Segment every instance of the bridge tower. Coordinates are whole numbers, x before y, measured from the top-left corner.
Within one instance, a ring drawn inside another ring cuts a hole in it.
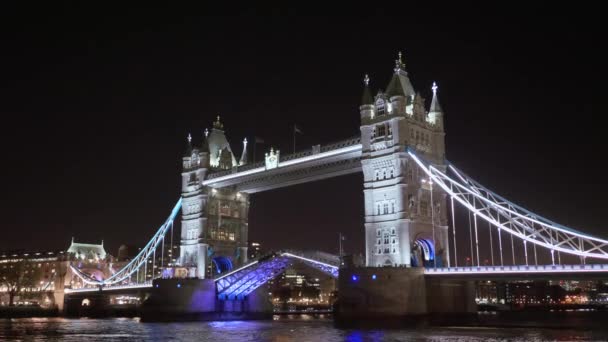
[[[445,153],[443,121],[443,112],[439,104],[436,93],[437,87],[433,85],[433,97],[430,111],[426,111],[423,98],[412,86],[400,52],[399,57],[395,62],[394,72],[385,92],[379,91],[376,96],[372,96],[369,87],[369,77],[365,75],[363,95],[360,108],[361,122],[362,164],[364,179],[366,266],[439,266],[446,263],[448,242],[446,207],[447,199],[438,187],[434,188],[422,172],[408,156],[407,147],[412,148],[439,169],[445,170]]]
[[[205,130],[203,141],[200,147],[194,148],[189,135],[187,149],[183,159],[182,182],[182,222],[180,252],[180,266],[187,268],[189,277],[207,278],[215,274],[229,270],[247,261],[248,221],[249,200],[248,194],[237,192],[234,187],[215,189],[201,185],[207,174],[211,171],[229,170],[237,166],[236,159],[224,134],[224,128],[218,115],[211,131]],[[247,164],[245,139],[240,165]]]

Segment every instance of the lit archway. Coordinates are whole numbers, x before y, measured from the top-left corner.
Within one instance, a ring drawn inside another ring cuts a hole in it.
[[[216,257],[212,259],[213,265],[214,263],[215,272],[216,274],[220,274],[229,271],[233,269],[233,265],[231,260],[230,259],[226,257],[220,256],[221,257]]]
[[[411,263],[413,267],[430,267],[434,265],[435,261],[435,247],[433,241],[429,239],[421,238],[415,239],[414,245],[417,247],[413,254]]]

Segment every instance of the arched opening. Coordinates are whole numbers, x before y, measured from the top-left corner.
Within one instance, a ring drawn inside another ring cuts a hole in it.
[[[233,266],[233,265],[230,259],[226,257],[216,257],[212,259],[214,266],[216,274],[218,274],[226,272],[232,270]]]
[[[412,254],[412,258],[411,263],[412,267],[433,267],[435,263],[435,249],[434,244],[432,240],[420,238],[415,240],[414,244],[415,248]]]
[[[81,306],[86,307],[90,306],[91,303],[89,299],[87,298],[86,298],[82,300],[81,305]]]

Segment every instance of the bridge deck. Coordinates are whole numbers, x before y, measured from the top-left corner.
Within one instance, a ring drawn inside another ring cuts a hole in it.
[[[325,146],[318,146],[310,150],[281,157],[276,168],[267,169],[265,163],[261,162],[234,168],[230,170],[209,174],[202,184],[214,188],[220,188],[230,186],[236,186],[238,192],[253,193],[287,186],[301,183],[324,179],[357,172],[361,172],[361,165],[360,161],[362,146],[358,137]]]
[[[426,268],[424,272],[426,276],[435,277],[458,278],[476,280],[510,279],[514,280],[519,279],[525,280],[530,279],[561,279],[565,280],[574,279],[591,279],[608,278],[608,264],[589,264],[581,265],[578,264],[574,265],[542,265],[488,266],[479,266],[430,268]]]

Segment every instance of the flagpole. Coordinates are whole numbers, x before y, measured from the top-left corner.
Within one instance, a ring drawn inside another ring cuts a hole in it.
[[[295,155],[296,149],[296,127],[294,123],[293,132],[293,152]]]
[[[258,137],[254,136],[253,143],[253,164],[255,164],[256,160],[256,152],[257,138]]]

